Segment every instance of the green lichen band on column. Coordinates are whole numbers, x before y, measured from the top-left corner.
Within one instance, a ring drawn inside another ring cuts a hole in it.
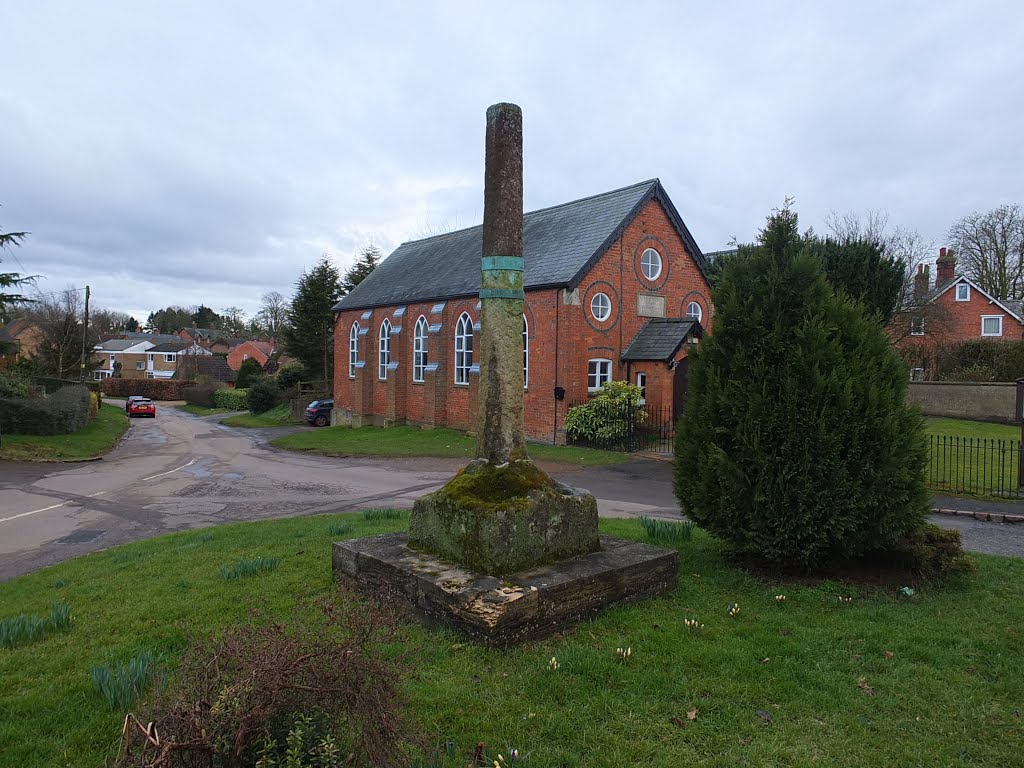
[[[486,256],[482,258],[482,271],[486,272],[491,271],[523,271],[523,258],[514,256]]]
[[[525,294],[523,289],[487,289],[485,288],[480,290],[479,295],[481,299],[497,298],[510,299],[523,299]]]

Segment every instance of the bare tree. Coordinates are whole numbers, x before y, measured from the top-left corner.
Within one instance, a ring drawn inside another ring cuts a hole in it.
[[[84,297],[81,290],[70,287],[56,294],[39,294],[28,314],[40,329],[40,340],[32,359],[37,368],[45,374],[64,379],[77,379],[79,375],[83,345]],[[95,331],[90,330],[89,336],[84,340],[89,351],[96,345]],[[86,365],[90,365],[88,355]]]
[[[290,303],[279,291],[271,291],[263,294],[261,298],[260,308],[256,315],[256,319],[262,329],[272,334],[278,334],[286,323]]]
[[[245,317],[245,313],[240,307],[233,306],[222,309],[220,314],[222,325],[224,330],[236,335],[236,336],[244,332],[246,326]]]
[[[1024,293],[1024,209],[1018,204],[1000,206],[984,213],[975,212],[964,217],[952,225],[947,235],[948,242],[956,250],[960,266],[965,274],[972,278],[980,287],[998,299],[1019,299]]]

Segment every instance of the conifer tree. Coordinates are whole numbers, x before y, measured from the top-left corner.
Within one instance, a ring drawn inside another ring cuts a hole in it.
[[[328,383],[332,380],[334,315],[333,308],[342,295],[339,273],[328,257],[324,256],[311,271],[304,273],[297,283],[296,292],[288,312],[288,323],[284,330],[285,347],[289,355],[301,361],[313,375],[320,376]]]
[[[373,271],[383,258],[381,250],[376,246],[371,244],[361,251],[357,260],[345,273],[341,282],[342,295],[347,295]]]
[[[742,549],[781,565],[813,570],[834,556],[855,556],[871,551],[889,549],[923,525],[930,501],[923,482],[926,451],[921,415],[904,403],[908,374],[873,313],[829,285],[812,239],[799,235],[797,215],[788,205],[769,218],[756,246],[746,246],[725,266],[713,293],[715,313],[714,331],[690,357],[687,405],[677,435],[674,489],[686,513],[706,529]]]

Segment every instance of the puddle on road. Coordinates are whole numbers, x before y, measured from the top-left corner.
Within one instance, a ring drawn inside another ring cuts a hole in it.
[[[105,534],[107,530],[99,529],[81,529],[56,540],[56,543],[63,544],[77,544],[90,542]]]

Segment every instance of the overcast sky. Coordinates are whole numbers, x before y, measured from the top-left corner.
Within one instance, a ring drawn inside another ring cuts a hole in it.
[[[41,291],[90,284],[94,305],[131,313],[140,320],[164,305],[240,306],[251,315],[267,290],[290,295],[301,272],[327,252],[343,271],[371,241],[388,253],[405,240],[477,224],[482,216],[484,115],[488,104],[512,100],[524,109],[525,209],[534,210],[658,176],[705,252],[752,239],[770,209],[792,195],[803,226],[821,231],[826,213],[884,209],[892,223],[915,229],[938,246],[951,222],[966,213],[1024,199],[1024,10],[1018,2],[861,2],[844,4],[813,2],[403,2],[59,2],[0,0],[0,231],[27,230],[32,234],[0,267],[43,276]]]

